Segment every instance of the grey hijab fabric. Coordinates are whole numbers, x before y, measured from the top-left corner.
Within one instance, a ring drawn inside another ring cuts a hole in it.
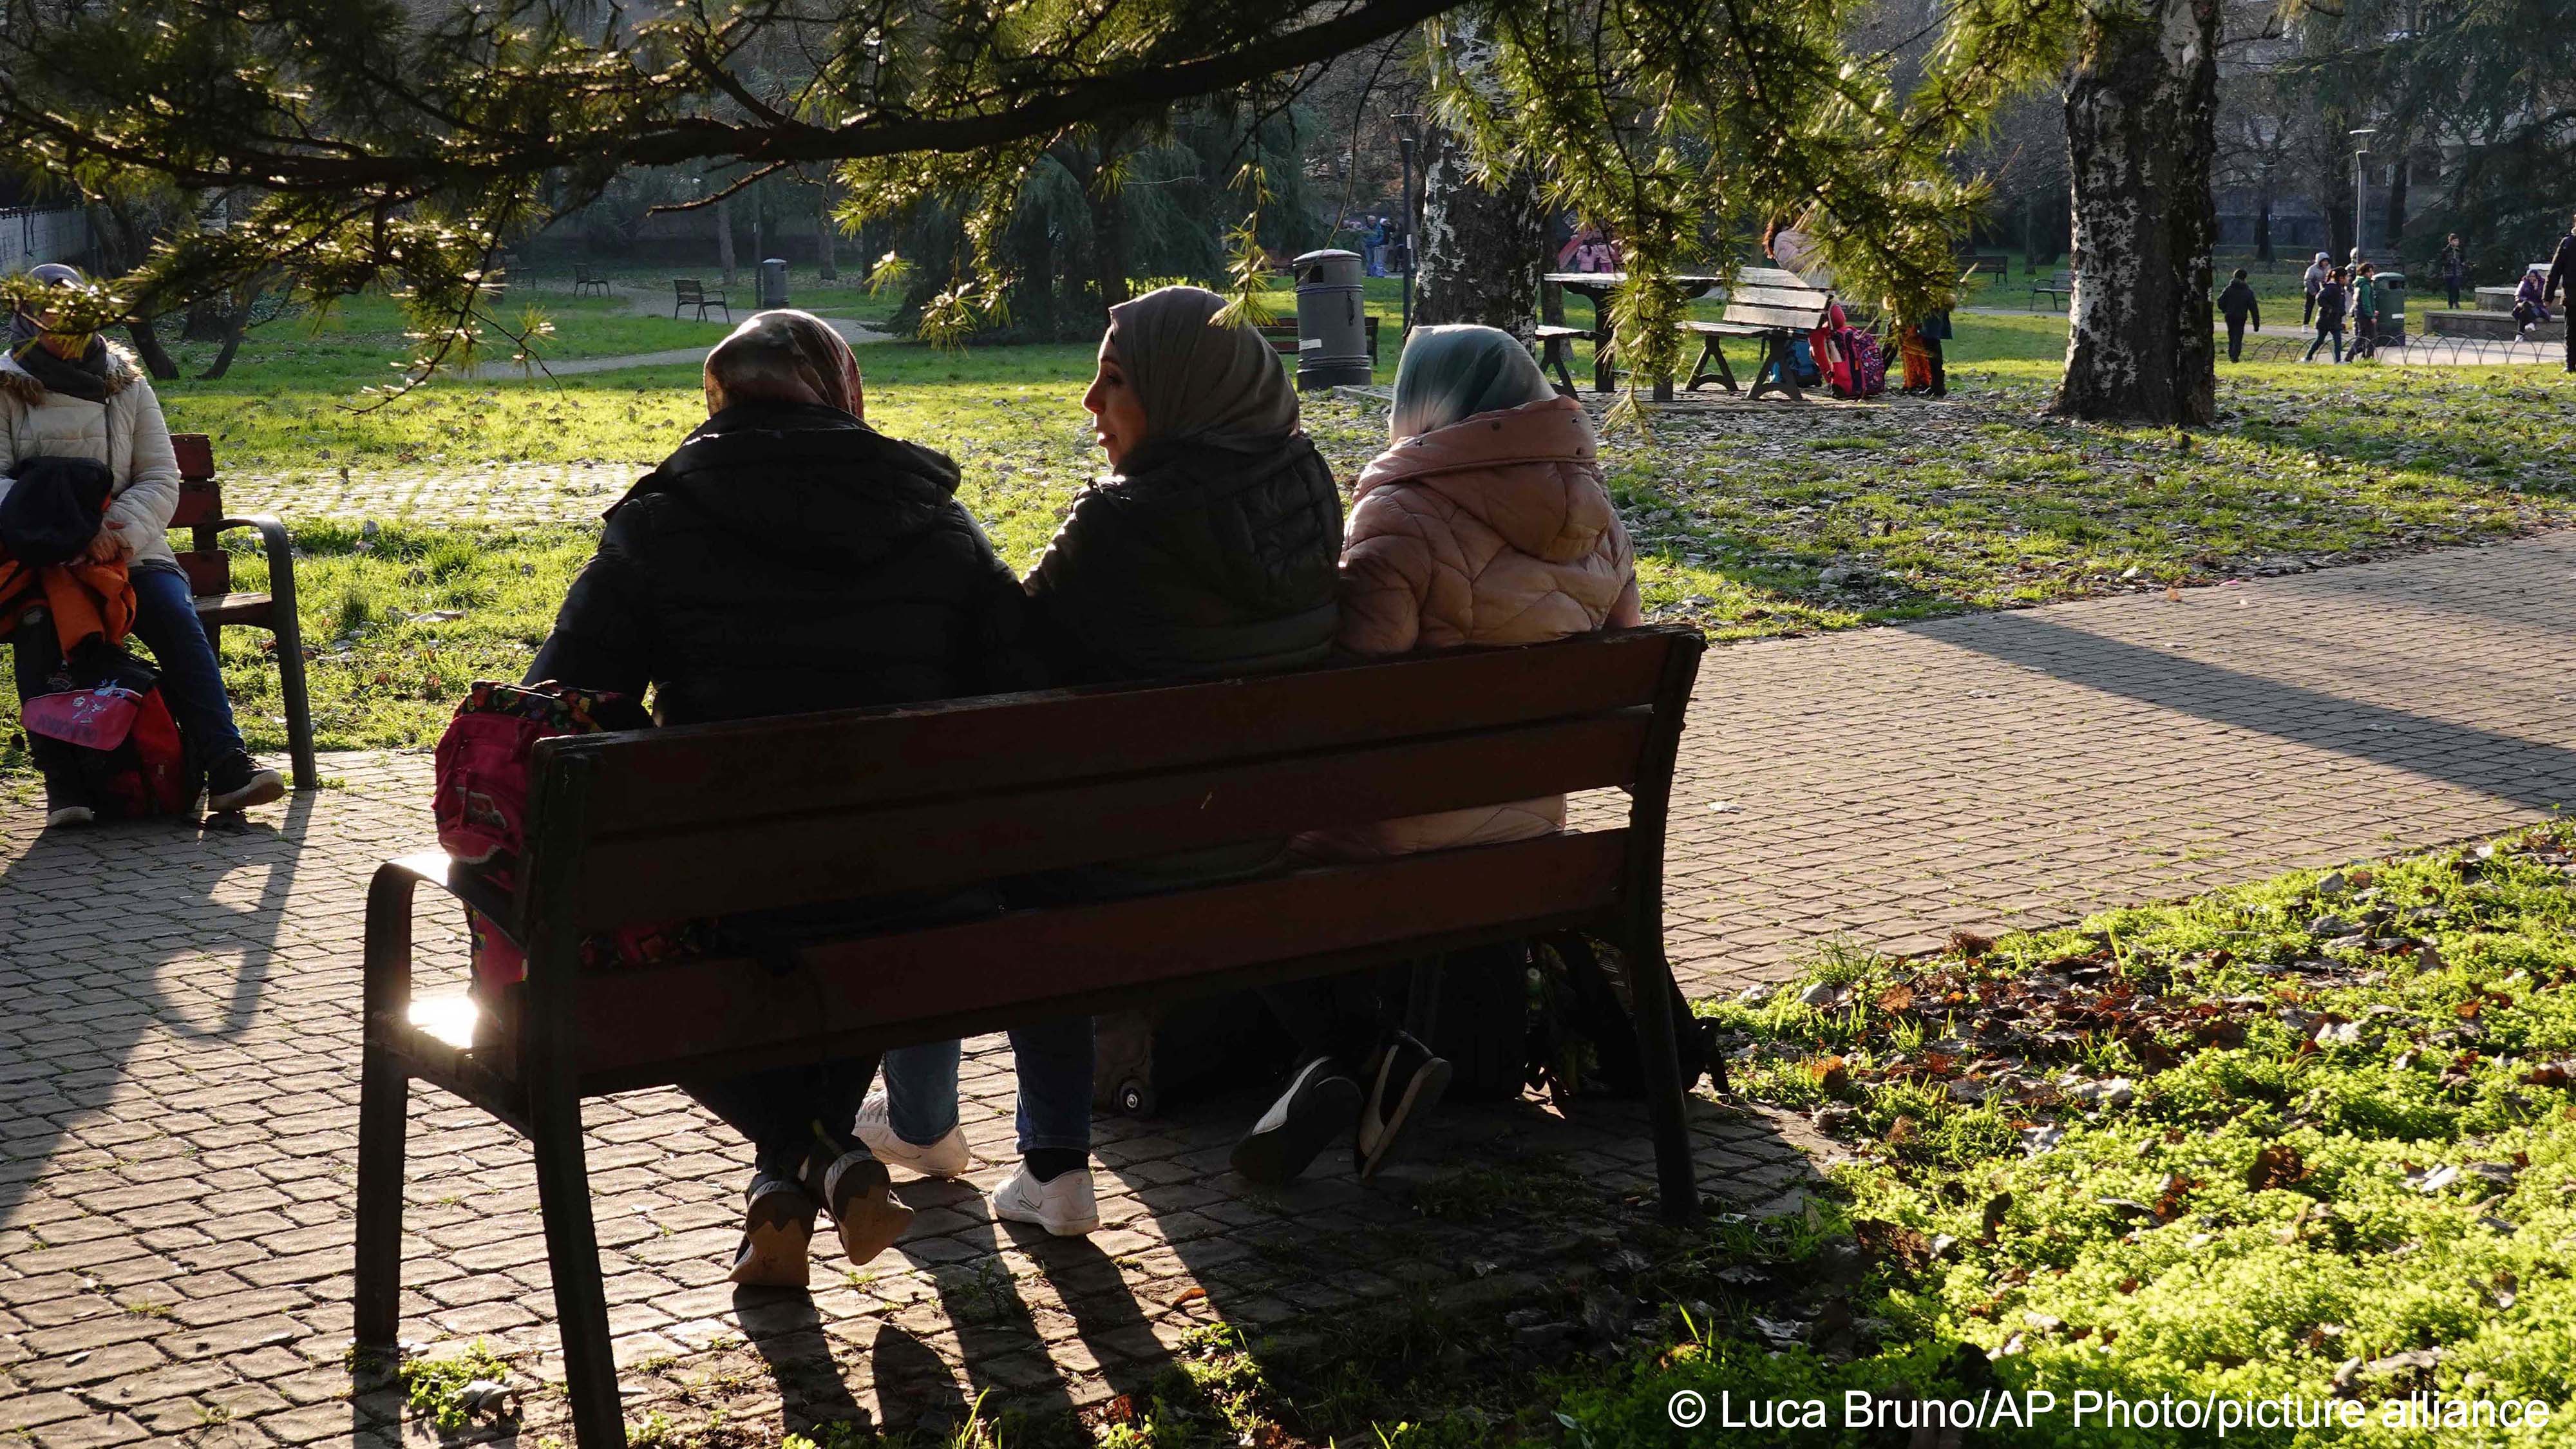
[[[1498,329],[1474,324],[1417,327],[1405,345],[1393,391],[1392,436],[1399,441],[1452,425],[1477,414],[1519,407],[1555,396],[1554,391],[1527,350],[1514,336]]]
[[[1149,430],[1145,442],[1196,442],[1248,453],[1275,447],[1298,430],[1298,402],[1286,370],[1272,346],[1250,324],[1213,325],[1226,299],[1197,287],[1175,286],[1155,290],[1110,309],[1109,341],[1143,407]]]

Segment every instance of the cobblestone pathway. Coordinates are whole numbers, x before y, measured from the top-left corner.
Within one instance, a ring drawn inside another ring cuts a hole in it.
[[[2060,922],[2109,905],[2179,898],[2213,886],[2378,851],[2455,840],[2576,803],[2576,534],[2564,534],[2165,595],[2135,595],[1710,651],[1705,662],[1676,786],[1667,896],[1676,955],[1708,987],[1781,977],[1798,951],[1835,934],[1879,950],[1927,950],[1951,932]]]
[[[1995,928],[2503,826],[2576,796],[2576,730],[2568,709],[2576,534],[2231,586],[1712,651],[1676,792],[1670,899],[1677,952],[1696,991],[1779,973],[1799,945],[1829,933],[1903,950],[1959,927]],[[373,863],[427,840],[421,757],[333,756],[337,787],[266,811],[241,835],[126,826],[40,839],[26,806],[0,811],[0,1432],[47,1448],[190,1436],[194,1444],[397,1442],[392,1392],[344,1369],[356,1085],[357,931]],[[741,1423],[955,1420],[985,1387],[1025,1404],[1084,1403],[1144,1388],[1191,1332],[1214,1318],[1287,1328],[1409,1291],[1516,1292],[1609,1258],[1640,1218],[1648,1152],[1633,1111],[1588,1105],[1570,1122],[1533,1103],[1449,1111],[1419,1159],[1370,1192],[1325,1169],[1287,1195],[1258,1194],[1223,1172],[1224,1147],[1253,1104],[1211,1103],[1158,1122],[1103,1120],[1104,1232],[1080,1244],[998,1230],[966,1187],[921,1182],[903,1189],[922,1215],[898,1250],[860,1274],[822,1263],[811,1298],[726,1288],[740,1150],[682,1098],[657,1091],[592,1104],[590,1149],[629,1409],[728,1410]],[[503,1129],[423,1088],[414,1094],[404,1333],[439,1349],[480,1337],[541,1380],[557,1372],[543,1252],[525,1148]],[[1790,1206],[1803,1167],[1789,1127],[1702,1107],[1697,1122],[1708,1183],[1756,1210]],[[1442,1214],[1466,1164],[1537,1175],[1557,1163],[1608,1195],[1547,1178],[1581,1216]],[[1007,1057],[985,1040],[969,1061],[967,1127],[989,1188],[1009,1147]],[[459,970],[454,921],[436,911],[421,931],[428,976]],[[521,1442],[561,1430],[554,1399],[537,1396]]]

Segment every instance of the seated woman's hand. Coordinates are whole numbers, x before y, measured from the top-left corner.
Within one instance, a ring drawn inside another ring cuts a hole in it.
[[[115,525],[107,525],[102,527],[87,547],[84,556],[90,563],[107,564],[130,560],[134,550]]]

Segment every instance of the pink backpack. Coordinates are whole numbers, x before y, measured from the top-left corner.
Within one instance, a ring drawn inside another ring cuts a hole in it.
[[[555,736],[648,727],[651,721],[634,698],[615,693],[571,689],[551,681],[525,686],[478,680],[436,748],[434,812],[440,845],[452,859],[477,866],[485,880],[506,892],[515,889],[515,871],[525,847],[532,749],[539,740]],[[704,923],[629,928],[584,940],[582,954],[587,965],[663,960],[703,949],[710,932]],[[478,987],[491,988],[521,980],[525,973],[524,956],[486,917],[468,908],[473,973]]]

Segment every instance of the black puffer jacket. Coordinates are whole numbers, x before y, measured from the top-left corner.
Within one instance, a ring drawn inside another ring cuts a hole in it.
[[[1246,454],[1189,442],[1143,446],[1120,474],[1083,491],[1027,582],[1049,671],[1066,682],[1103,682],[1174,677],[1223,677],[1316,663],[1327,656],[1336,630],[1336,574],[1341,532],[1340,499],[1327,464],[1301,433],[1269,453]]]
[[[826,407],[745,404],[712,417],[611,510],[596,554],[572,587],[527,678],[639,694],[649,680],[662,723],[679,724],[957,697],[1042,684],[1021,643],[1025,604],[1017,583],[955,493],[959,470],[939,452],[883,436],[848,414]]]

